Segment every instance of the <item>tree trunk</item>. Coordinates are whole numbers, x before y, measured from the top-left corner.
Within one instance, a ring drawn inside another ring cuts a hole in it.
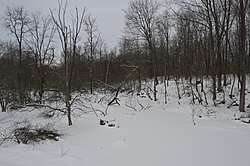
[[[241,75],[240,73],[241,78],[241,82],[240,83],[241,87],[240,94],[240,101],[239,108],[240,112],[245,112],[245,98],[246,80],[246,67],[245,63],[246,57],[246,46],[245,48],[246,40],[246,26],[245,21],[247,5],[246,5],[248,1],[240,0],[239,9],[239,31],[240,29],[239,36],[240,34],[239,39],[240,40],[239,43],[240,63],[240,67]],[[245,1],[245,5],[244,3]]]
[[[71,96],[70,95],[69,90],[66,91],[69,91],[65,93],[67,93],[66,96],[66,104],[67,112],[68,124],[70,127],[73,123],[72,124],[71,113],[71,105],[70,100]]]
[[[109,74],[110,62],[110,61],[112,61],[107,59],[108,62],[107,63],[106,69],[105,80],[105,92],[107,88]]]
[[[44,82],[45,82],[42,78],[40,82],[39,95],[39,103],[42,104],[43,104],[43,100],[44,90]]]
[[[71,101],[70,103],[71,97],[71,88],[69,72],[69,59],[68,55],[69,56],[67,52],[65,52],[66,56],[65,54],[65,65],[66,69],[65,67],[66,74],[65,72],[66,80],[65,79],[66,87],[65,100],[67,112],[68,121],[68,125],[70,126],[72,125],[71,112]]]
[[[167,81],[166,83],[167,79],[167,65],[165,65],[164,76],[164,100],[165,98],[164,102],[165,100],[165,104],[167,104]]]
[[[90,73],[90,93],[93,94],[93,67],[91,62]]]
[[[137,70],[138,70],[138,81],[139,85],[138,90],[140,93],[141,89],[141,76],[140,65]]]

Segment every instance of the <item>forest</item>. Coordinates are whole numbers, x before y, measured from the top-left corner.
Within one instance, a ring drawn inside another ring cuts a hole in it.
[[[250,4],[248,0],[130,0],[124,10],[124,25],[121,37],[115,47],[109,47],[102,36],[97,17],[88,11],[88,6],[77,6],[69,9],[70,0],[59,0],[57,8],[48,8],[48,12],[40,11],[31,11],[22,6],[6,6],[1,29],[11,37],[0,41],[0,165],[71,165],[107,166],[118,165],[168,165],[176,166],[185,165],[224,166],[247,165],[249,161],[250,88],[249,74],[250,70]]]
[[[50,15],[44,15],[40,12],[27,11],[24,7],[7,7],[5,12],[4,25],[6,32],[12,34],[14,40],[0,42],[0,72],[1,78],[0,85],[1,93],[0,97],[1,109],[4,113],[12,105],[25,105],[31,103],[45,103],[48,99],[48,93],[60,94],[65,102],[69,113],[72,102],[72,93],[94,93],[94,91],[118,91],[122,89],[140,91],[142,82],[153,80],[152,94],[154,93],[153,100],[157,101],[156,88],[160,80],[167,85],[167,80],[174,79],[178,85],[181,79],[189,79],[190,83],[196,85],[204,83],[204,78],[212,81],[211,93],[213,101],[217,101],[217,93],[222,93],[227,85],[234,84],[240,88],[239,111],[245,112],[245,99],[246,81],[250,68],[250,60],[249,56],[250,48],[250,14],[248,0],[228,0],[172,1],[159,2],[154,0],[136,0],[129,3],[128,8],[124,11],[125,23],[123,36],[115,48],[107,48],[98,30],[97,19],[87,12],[87,7],[76,8],[68,21],[67,2],[60,1],[56,10],[50,9]],[[207,102],[199,96],[195,96],[201,102]],[[124,81],[123,85],[119,87],[114,86]],[[195,77],[196,83],[192,82]],[[232,90],[230,96],[234,95]]]

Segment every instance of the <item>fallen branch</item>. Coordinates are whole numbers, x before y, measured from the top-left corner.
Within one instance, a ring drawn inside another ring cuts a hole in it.
[[[92,104],[90,104],[92,109],[96,116],[99,117],[97,113],[98,112],[99,112],[103,115],[104,115],[106,114],[102,111],[98,109],[95,109]],[[92,112],[92,111],[88,111],[91,112]]]
[[[110,105],[116,104],[120,105],[119,102],[118,95],[121,90],[121,88],[127,81],[131,76],[139,67],[140,66],[136,66],[130,73],[130,74],[127,75],[123,81],[123,83],[122,81],[116,89],[115,87],[116,91],[114,97],[112,99],[108,104],[105,110],[105,115],[107,115],[107,112]]]
[[[18,127],[7,133],[8,134],[1,135],[2,138],[1,139],[0,145],[1,145],[6,142],[11,141],[17,142],[19,144],[23,143],[21,144],[39,143],[40,141],[47,140],[51,140],[58,141],[59,139],[62,135],[58,133],[58,131],[52,128],[52,124],[48,124],[42,127],[34,126],[33,126],[28,123],[28,124],[23,125],[25,126]]]
[[[50,105],[39,104],[33,103],[32,104],[28,104],[26,105],[27,107],[42,108],[48,108],[54,111],[58,111],[63,113],[66,114],[66,110],[58,108],[51,107]]]
[[[27,144],[34,142],[39,142],[43,140],[49,139],[50,140],[58,141],[59,139],[60,134],[59,134],[55,131],[43,128],[32,128],[28,126],[25,127],[19,128],[18,128],[14,130],[14,138],[17,143],[20,144],[20,143]]]

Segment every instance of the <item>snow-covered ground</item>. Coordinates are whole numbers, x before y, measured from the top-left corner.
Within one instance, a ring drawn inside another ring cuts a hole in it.
[[[0,166],[76,166],[185,166],[224,166],[249,165],[250,161],[250,124],[243,123],[237,119],[240,115],[236,107],[226,108],[228,103],[224,105],[220,105],[216,108],[211,106],[207,107],[194,105],[195,115],[194,117],[196,125],[193,124],[192,115],[192,106],[190,106],[190,98],[184,97],[178,101],[175,94],[175,88],[169,88],[168,104],[163,103],[163,94],[158,93],[158,97],[162,99],[157,102],[152,101],[147,98],[141,98],[136,95],[132,96],[124,94],[119,96],[121,106],[115,105],[108,108],[108,117],[96,117],[94,113],[89,113],[80,115],[80,112],[74,114],[74,123],[72,127],[67,126],[66,117],[58,116],[46,120],[40,116],[43,110],[15,111],[7,113],[0,113],[0,125],[1,134],[3,135],[18,122],[29,121],[33,124],[40,125],[53,122],[55,128],[65,135],[57,141],[45,141],[38,144],[32,144],[28,145],[18,144],[12,141],[6,142],[0,146]],[[105,118],[115,125],[115,127],[102,126],[98,124],[100,118]],[[101,104],[97,102],[92,102],[92,108],[101,110],[105,110],[105,104]],[[136,112],[134,109],[141,110]]]

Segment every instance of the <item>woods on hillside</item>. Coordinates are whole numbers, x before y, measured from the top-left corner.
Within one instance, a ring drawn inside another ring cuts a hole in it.
[[[131,0],[124,12],[125,21],[123,34],[116,48],[107,48],[98,28],[98,19],[88,13],[87,7],[79,6],[72,11],[68,9],[67,1],[61,0],[56,9],[49,9],[48,15],[35,11],[28,11],[23,7],[6,7],[4,19],[4,25],[0,28],[5,28],[6,32],[13,36],[13,40],[2,39],[0,43],[0,101],[2,113],[6,111],[11,107],[37,103],[42,105],[54,100],[58,97],[65,102],[69,125],[72,125],[71,114],[71,108],[78,94],[88,93],[92,94],[96,91],[104,93],[110,91],[117,94],[122,90],[132,90],[139,93],[143,83],[152,81],[153,85],[151,91],[153,95],[152,100],[157,101],[157,85],[163,82],[165,87],[165,101],[167,105],[167,88],[169,79],[175,80],[178,89],[181,79],[189,80],[192,90],[199,92],[197,96],[194,92],[192,101],[207,105],[207,97],[211,96],[215,106],[226,101],[218,101],[218,94],[223,94],[226,87],[230,85],[231,87],[238,86],[240,90],[239,105],[239,111],[244,112],[246,107],[245,100],[246,84],[250,70],[250,5],[248,0],[192,0],[188,1],[182,0],[161,2],[154,0]],[[203,90],[205,80],[212,80],[212,85],[208,96]],[[232,99],[235,93],[232,88],[230,96]],[[197,90],[197,85],[201,85],[201,89]],[[179,98],[183,97],[178,93]]]

